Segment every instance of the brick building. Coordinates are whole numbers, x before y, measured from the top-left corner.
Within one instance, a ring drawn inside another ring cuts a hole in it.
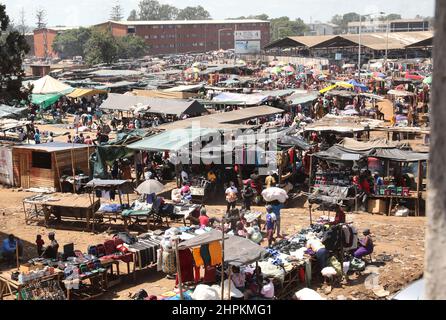
[[[34,31],[34,37],[33,41],[34,51],[34,56],[40,58],[53,58],[57,57],[57,53],[53,51],[52,47],[55,37],[60,33],[64,31],[73,29],[77,29],[79,27],[46,27],[48,28],[36,29]]]
[[[225,50],[234,48],[234,31],[247,30],[261,30],[261,46],[262,48],[270,42],[270,25],[269,21],[255,20],[190,20],[188,21],[109,21],[96,26],[101,27],[108,28],[114,36],[124,36],[130,34],[134,34],[143,38],[149,47],[149,53],[154,55],[199,52],[218,50],[220,40],[220,48]]]

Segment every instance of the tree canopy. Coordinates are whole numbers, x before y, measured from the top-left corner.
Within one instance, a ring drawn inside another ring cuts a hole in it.
[[[138,5],[138,10],[132,10],[128,18],[129,21],[144,20],[162,21],[169,20],[205,20],[211,18],[210,13],[201,6],[193,7],[189,6],[183,9],[178,8],[174,6],[167,4],[162,4],[155,0],[141,0]]]
[[[17,31],[9,31],[9,26],[10,20],[6,13],[6,9],[5,5],[0,4],[0,103],[11,104],[15,101],[28,100],[29,90],[22,90],[22,82],[24,75],[24,71],[22,67],[23,59],[30,49],[26,41],[24,36]]]
[[[124,19],[123,13],[123,9],[119,2],[117,2],[115,6],[112,7],[110,16],[110,20],[115,21],[120,21]]]
[[[84,56],[84,52],[87,41],[91,38],[91,28],[82,28],[68,30],[62,33],[58,34],[53,42],[53,50],[58,53],[61,58],[71,58],[75,56]]]

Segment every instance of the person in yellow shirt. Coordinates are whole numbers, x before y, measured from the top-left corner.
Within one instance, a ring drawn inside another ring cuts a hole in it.
[[[216,175],[215,174],[211,169],[207,174],[207,181],[208,179],[211,183],[215,183],[217,179]]]

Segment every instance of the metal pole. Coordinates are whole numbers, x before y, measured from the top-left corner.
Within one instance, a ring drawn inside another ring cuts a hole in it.
[[[184,300],[183,292],[182,287],[182,279],[180,263],[179,255],[178,242],[178,238],[176,238],[175,241],[175,246],[176,264],[178,280],[178,285],[180,293],[180,300]]]
[[[358,56],[358,77],[360,81],[361,79],[361,44],[361,37],[362,21],[362,17],[363,16],[359,15],[359,39]]]
[[[221,221],[222,229],[222,253],[221,272],[221,300],[224,300],[224,263],[225,259],[224,252],[224,243],[225,243],[224,239],[225,235],[224,230],[224,218],[222,218],[222,223]]]
[[[385,59],[385,64],[387,63],[388,57],[388,52],[389,38],[389,34],[390,22],[388,18],[387,20],[387,27],[386,42]]]

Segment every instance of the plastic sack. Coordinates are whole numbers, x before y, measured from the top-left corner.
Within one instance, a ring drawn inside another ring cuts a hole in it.
[[[285,203],[285,202],[288,198],[286,191],[280,188],[275,187],[271,187],[262,191],[262,195],[263,199],[267,202],[278,201],[281,203]]]

